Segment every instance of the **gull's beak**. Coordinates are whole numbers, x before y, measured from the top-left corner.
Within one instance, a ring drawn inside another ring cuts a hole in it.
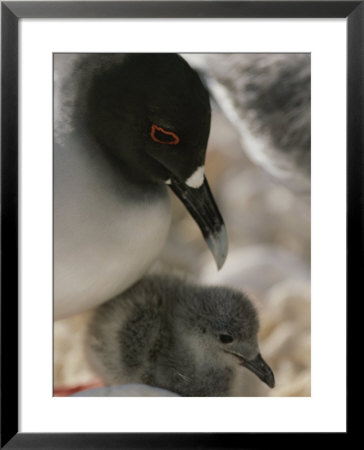
[[[249,360],[242,357],[238,359],[241,360],[240,364],[248,369],[271,388],[275,387],[275,382],[274,375],[271,369],[262,357],[260,353],[253,359]]]
[[[169,186],[184,204],[191,215],[198,225],[203,235],[205,240],[213,255],[219,270],[222,267],[225,261],[227,254],[228,241],[225,226],[222,217],[214,200],[207,181],[205,177],[201,186],[197,188],[193,188],[189,186],[173,177],[172,178]]]

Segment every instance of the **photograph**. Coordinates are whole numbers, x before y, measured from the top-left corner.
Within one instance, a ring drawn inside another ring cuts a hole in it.
[[[311,397],[311,53],[55,53],[53,60],[53,396],[62,397]]]
[[[363,86],[364,2],[322,1],[70,1],[6,1],[1,3],[2,104],[1,127],[1,267],[1,448],[42,449],[247,448],[268,447],[272,442],[297,443],[349,437],[347,364],[349,347],[349,298],[357,298],[362,277],[363,185]]]

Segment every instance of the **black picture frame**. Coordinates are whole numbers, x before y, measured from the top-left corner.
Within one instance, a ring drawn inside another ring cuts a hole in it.
[[[18,449],[69,449],[210,448],[255,448],[270,444],[270,440],[279,436],[283,444],[297,442],[298,434],[246,433],[100,433],[18,433],[18,215],[18,21],[23,18],[247,18],[346,18],[347,25],[347,196],[347,301],[356,301],[363,297],[360,283],[363,272],[363,219],[364,185],[363,181],[364,113],[364,1],[214,1],[174,1],[76,2],[37,2],[1,2],[1,62],[2,66],[1,85],[1,201],[2,207],[1,264],[2,268],[1,301],[1,448]],[[335,437],[337,443],[348,437],[349,427],[347,433],[337,433]],[[311,436],[305,432],[299,439],[303,445]],[[315,444],[322,437],[327,440],[326,434],[316,433]]]

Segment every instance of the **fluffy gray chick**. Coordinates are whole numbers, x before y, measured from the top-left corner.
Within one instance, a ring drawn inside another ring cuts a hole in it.
[[[244,367],[251,371],[270,387],[274,387],[274,374],[260,354],[257,340],[258,320],[256,311],[250,300],[240,292],[231,289],[219,287],[202,287],[190,284],[176,278],[161,276],[148,276],[123,293],[97,308],[89,326],[87,341],[87,347],[90,364],[107,385],[141,383],[169,390],[184,396],[222,396],[237,395],[233,388],[237,377],[244,377]]]

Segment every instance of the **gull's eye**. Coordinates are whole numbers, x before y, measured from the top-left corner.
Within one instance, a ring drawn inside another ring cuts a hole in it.
[[[230,335],[225,334],[221,334],[219,337],[221,342],[225,344],[230,343],[233,341],[233,337]]]
[[[154,124],[153,124],[151,128],[150,136],[155,142],[163,144],[175,145],[179,143],[180,140],[178,136],[173,132],[165,130],[161,127]]]

